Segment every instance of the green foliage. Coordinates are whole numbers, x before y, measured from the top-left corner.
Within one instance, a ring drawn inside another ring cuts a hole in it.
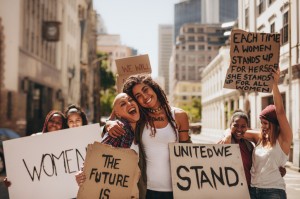
[[[116,94],[115,84],[116,82],[114,74],[110,71],[108,69],[108,60],[107,62],[108,55],[107,53],[99,52],[97,55],[98,58],[101,59],[98,64],[98,66],[100,70],[100,107],[100,114],[103,116],[108,116],[111,114],[112,110],[112,104]]]
[[[192,106],[187,106],[181,107],[182,109],[186,111],[189,117],[190,122],[199,122],[201,119],[201,108],[202,110],[201,102],[201,98],[194,98],[192,102]]]
[[[116,82],[115,79],[114,74],[110,71],[107,70],[106,67],[101,65],[100,72],[101,76],[100,79],[101,91],[106,91],[106,90],[114,87]]]
[[[109,116],[111,114],[112,110],[112,104],[114,99],[116,95],[116,93],[115,89],[107,89],[109,90],[99,92],[101,93],[100,102],[100,108],[101,106],[100,112],[102,116]]]

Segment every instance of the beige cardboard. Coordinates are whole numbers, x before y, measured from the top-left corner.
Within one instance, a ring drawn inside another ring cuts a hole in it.
[[[88,146],[87,154],[85,160],[84,168],[84,172],[86,176],[86,180],[82,186],[80,186],[77,197],[79,199],[87,199],[110,198],[126,199],[133,198],[138,198],[137,182],[139,178],[140,172],[138,166],[138,157],[135,151],[130,149],[116,148],[110,146],[96,142]],[[105,181],[105,173],[108,173]],[[99,178],[99,182],[95,182],[97,178]]]
[[[175,199],[180,199],[184,198],[193,199],[208,199],[206,198],[215,199],[223,198],[238,199],[248,199],[250,198],[239,148],[239,145],[235,144],[226,145],[214,144],[193,144],[173,143],[169,145],[171,165],[172,181],[172,185]],[[221,176],[220,181],[216,176]],[[214,152],[219,150],[219,153]],[[213,174],[215,171],[216,175]]]
[[[231,40],[230,53],[231,61],[225,78],[224,87],[225,88],[241,90],[248,92],[266,92],[268,93],[272,91],[273,77],[272,68],[278,69],[279,63],[280,41],[280,34],[259,33],[247,32],[242,30],[236,29],[231,32]]]
[[[116,64],[118,73],[116,77],[117,79],[117,83],[116,81],[117,87],[117,91],[120,92],[122,91],[123,85],[123,84],[128,77],[132,75],[139,74],[151,74],[152,71],[148,55],[146,54],[147,55],[142,55],[129,57],[116,60]]]

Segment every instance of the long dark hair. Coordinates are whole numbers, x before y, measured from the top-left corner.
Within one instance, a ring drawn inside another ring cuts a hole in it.
[[[154,136],[156,132],[156,129],[153,122],[153,121],[149,115],[148,114],[148,109],[141,106],[138,102],[133,93],[133,87],[138,84],[142,84],[143,83],[152,88],[155,93],[156,93],[158,101],[160,102],[162,107],[165,111],[168,121],[171,125],[175,132],[177,138],[176,128],[176,124],[174,119],[172,116],[171,109],[165,93],[159,85],[148,75],[132,75],[125,81],[123,89],[123,92],[127,93],[130,97],[136,101],[139,107],[141,114],[141,119],[144,119],[147,126],[148,124],[152,127],[151,130]]]

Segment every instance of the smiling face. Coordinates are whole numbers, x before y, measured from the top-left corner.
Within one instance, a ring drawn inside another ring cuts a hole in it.
[[[140,118],[140,114],[138,106],[136,102],[130,97],[125,93],[121,93],[117,95],[113,104],[114,113],[115,113],[117,117],[122,118],[128,121],[129,122],[137,122]]]
[[[243,118],[239,117],[235,117],[232,122],[231,126],[231,130],[232,136],[233,136],[238,140],[240,140],[244,135],[247,130],[248,124],[247,126],[247,121]]]
[[[70,128],[79,127],[83,125],[83,123],[81,115],[79,113],[73,112],[74,113],[69,113],[69,115],[67,117],[67,123],[69,127]]]
[[[134,96],[138,102],[142,107],[147,108],[155,109],[159,107],[160,107],[160,103],[157,98],[157,95],[151,87],[143,83],[139,84],[137,84],[133,87],[132,91]]]
[[[270,128],[271,126],[269,121],[265,119],[262,118],[260,119],[261,123],[261,133],[263,138],[268,139],[269,137],[269,133],[271,132],[271,128]]]
[[[53,114],[53,115],[49,120],[47,126],[47,132],[50,132],[60,130],[63,128],[63,119],[61,115],[57,114]]]

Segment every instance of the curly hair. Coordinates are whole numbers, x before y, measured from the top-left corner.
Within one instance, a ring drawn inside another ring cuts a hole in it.
[[[82,125],[87,125],[88,123],[87,117],[85,113],[81,108],[81,107],[78,106],[74,104],[70,104],[72,105],[69,105],[65,111],[65,114],[66,120],[70,114],[73,113],[77,113],[81,116],[82,120]]]
[[[153,121],[149,115],[148,114],[148,109],[141,106],[138,102],[133,93],[133,89],[135,85],[143,83],[153,89],[157,96],[158,101],[160,102],[162,107],[165,111],[168,121],[171,125],[174,130],[175,134],[176,132],[176,124],[174,119],[172,116],[171,109],[165,93],[159,85],[152,79],[150,75],[144,75],[138,74],[140,75],[133,75],[126,79],[124,83],[123,92],[127,93],[130,97],[136,101],[140,109],[141,115],[141,119],[145,119],[146,125],[148,124],[152,127],[151,130],[152,134],[153,132],[153,136],[155,136],[156,130]]]

